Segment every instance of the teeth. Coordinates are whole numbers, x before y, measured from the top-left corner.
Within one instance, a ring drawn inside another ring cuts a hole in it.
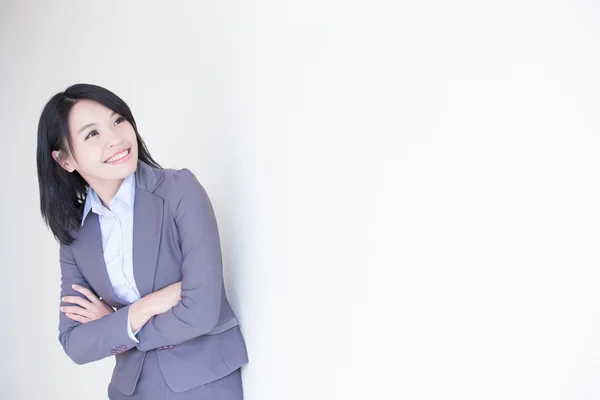
[[[122,152],[109,159],[106,161],[107,163],[114,162],[124,157],[128,154],[128,150],[126,150]]]

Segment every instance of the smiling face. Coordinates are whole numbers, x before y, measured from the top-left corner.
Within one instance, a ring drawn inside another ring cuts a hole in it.
[[[72,141],[73,156],[69,154],[60,161],[61,167],[70,172],[76,171],[98,192],[115,192],[124,178],[136,171],[138,156],[138,150],[136,134],[132,125],[120,115],[101,104],[91,100],[79,100],[71,109],[69,115],[69,128]],[[55,151],[52,156],[59,161],[59,152]]]

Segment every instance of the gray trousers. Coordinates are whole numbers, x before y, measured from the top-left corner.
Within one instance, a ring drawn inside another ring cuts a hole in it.
[[[184,392],[178,393],[171,391],[164,381],[157,358],[156,351],[149,351],[145,358],[136,388],[132,395],[126,395],[114,388],[109,383],[108,390],[108,396],[110,400],[203,400],[243,400],[243,396],[241,374],[241,368],[218,380],[196,387]]]

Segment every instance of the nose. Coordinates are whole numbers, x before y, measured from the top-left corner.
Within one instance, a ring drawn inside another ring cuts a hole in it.
[[[120,135],[113,129],[109,129],[105,135],[106,140],[106,144],[109,149],[117,147],[122,144],[122,139]]]

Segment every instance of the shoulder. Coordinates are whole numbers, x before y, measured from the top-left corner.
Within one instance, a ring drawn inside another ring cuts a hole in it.
[[[163,169],[162,171],[164,178],[163,185],[167,187],[169,194],[181,194],[199,188],[203,188],[195,174],[187,168],[180,169]]]
[[[135,178],[141,180],[136,185],[145,190],[156,194],[160,196],[170,194],[172,190],[179,191],[184,191],[195,186],[201,186],[196,176],[187,168],[178,169],[168,168],[156,168],[140,163],[141,168],[139,168]]]
[[[171,211],[175,214],[181,207],[185,207],[187,203],[210,202],[207,192],[195,174],[186,167],[181,169],[162,169],[164,179],[161,185],[163,188],[164,197],[170,204]]]

